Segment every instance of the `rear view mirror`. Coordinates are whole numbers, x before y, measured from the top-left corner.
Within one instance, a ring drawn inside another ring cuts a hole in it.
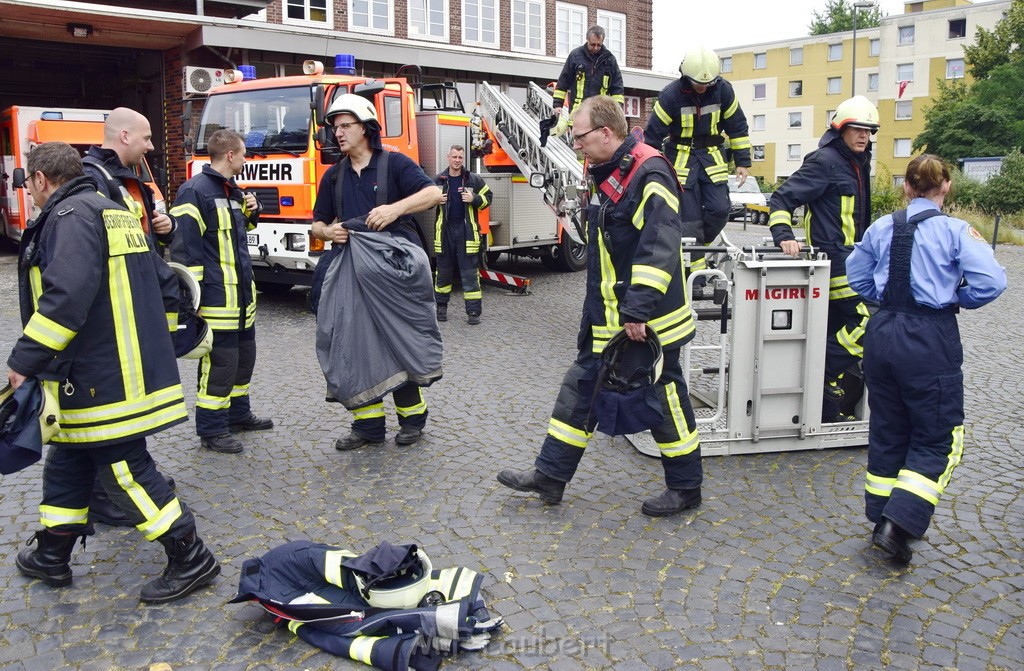
[[[27,177],[25,169],[20,167],[13,170],[12,179],[12,187],[18,189],[24,188],[27,181]]]

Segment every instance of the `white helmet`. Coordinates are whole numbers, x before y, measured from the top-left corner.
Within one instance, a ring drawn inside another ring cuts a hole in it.
[[[177,329],[174,339],[176,357],[190,359],[200,359],[211,351],[213,342],[213,333],[204,319],[198,315],[201,298],[201,286],[193,273],[183,264],[176,262],[168,262],[168,266],[174,271],[178,279],[180,297]]]
[[[418,607],[430,591],[432,584],[431,575],[433,568],[430,559],[422,549],[416,549],[417,561],[415,565],[405,570],[399,575],[385,579],[367,588],[364,576],[358,571],[351,571],[360,592],[372,607],[392,609],[410,609]]]
[[[376,128],[380,127],[376,111],[372,103],[367,99],[357,94],[345,93],[335,98],[325,116],[325,124],[330,125],[332,117],[344,113],[351,114],[361,122]]]
[[[873,133],[879,129],[879,114],[876,106],[863,96],[858,95],[844,101],[837,107],[831,123],[832,128],[840,131],[847,126],[869,130]]]
[[[685,54],[680,64],[679,69],[681,75],[690,79],[697,84],[710,85],[717,79],[720,73],[720,61],[715,51],[703,46],[696,46],[689,49]]]

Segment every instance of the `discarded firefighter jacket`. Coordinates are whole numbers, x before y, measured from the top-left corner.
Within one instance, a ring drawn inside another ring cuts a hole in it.
[[[353,659],[386,671],[437,670],[443,658],[463,650],[480,650],[489,642],[490,633],[499,629],[503,623],[501,618],[491,616],[480,594],[483,576],[467,568],[454,568],[430,571],[431,584],[423,603],[432,604],[408,609],[374,608],[363,598],[354,572],[344,565],[358,556],[354,553],[312,541],[294,541],[273,549],[261,557],[243,562],[238,593],[231,603],[255,601],[303,640],[332,654]]]

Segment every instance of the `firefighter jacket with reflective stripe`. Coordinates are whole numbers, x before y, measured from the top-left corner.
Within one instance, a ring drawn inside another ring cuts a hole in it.
[[[409,609],[372,608],[363,598],[352,573],[341,564],[357,554],[327,545],[308,541],[293,541],[272,549],[261,557],[246,560],[243,564],[237,595],[230,602],[256,601],[270,613],[288,622],[288,628],[303,640],[328,652],[390,671],[437,669],[443,657],[464,650],[481,650],[490,638],[490,632],[501,627],[502,619],[491,617],[480,594],[483,576],[467,568],[454,568],[432,571],[425,598],[420,607]]]
[[[149,185],[142,181],[137,173],[123,165],[115,150],[90,145],[83,160],[83,167],[87,176],[91,177],[100,193],[137,214],[151,237],[156,249],[156,242],[168,246],[174,238],[175,223],[172,216],[172,230],[165,234],[157,234],[152,231],[150,222],[155,209],[154,195]]]
[[[701,94],[693,90],[689,79],[684,77],[666,86],[660,93],[645,131],[645,142],[662,151],[673,165],[681,183],[685,183],[691,169],[701,166],[713,183],[722,183],[728,179],[729,169],[728,160],[722,154],[721,147],[725,142],[722,132],[729,136],[728,142],[736,167],[751,167],[751,147],[747,122],[731,84],[720,77]]]
[[[629,162],[637,140],[630,135],[609,162],[588,168],[597,187],[590,194],[590,203],[586,210],[589,246],[586,296],[579,340],[581,347],[589,332],[593,332],[593,352],[600,353],[608,341],[626,322],[647,323],[656,331],[664,348],[680,347],[693,337],[694,325],[683,287],[683,267],[681,261],[681,236],[694,236],[694,231],[684,231],[680,215],[680,188],[670,166],[660,155],[642,162],[633,161],[632,173],[620,199],[615,203],[599,186],[617,172],[625,157]]]
[[[806,243],[826,253],[831,261],[831,277],[846,277],[845,261],[871,222],[870,215],[870,144],[865,152],[854,154],[845,143],[839,130],[829,129],[820,140],[819,148],[806,156],[801,167],[774,192],[770,200],[770,228],[775,244],[795,239],[792,229],[792,213],[800,204],[805,206],[803,221]]]
[[[470,255],[477,254],[480,250],[481,233],[478,217],[479,211],[489,207],[492,196],[491,190],[481,177],[464,169],[462,173],[462,185],[473,190],[474,194],[472,201],[465,204],[464,238],[466,242],[466,253]],[[435,222],[434,249],[435,254],[443,254],[443,238],[446,229],[450,231],[450,227],[457,224],[450,221],[449,212],[449,204],[453,198],[461,198],[461,194],[448,192],[449,169],[446,169],[435,177],[435,182],[448,197],[448,202],[438,205]]]
[[[213,330],[242,330],[255,325],[256,299],[253,269],[247,242],[247,231],[254,227],[258,218],[258,210],[250,212],[246,209],[242,193],[233,180],[225,177],[205,163],[201,173],[188,180],[179,188],[171,211],[178,223],[177,234],[171,248],[172,259],[186,265],[200,281],[202,298],[199,313]]]
[[[131,213],[98,194],[91,180],[81,176],[52,193],[36,221],[25,230],[19,261],[19,297],[24,330],[7,362],[10,368],[23,375],[40,377],[59,401],[61,430],[52,443],[89,446],[113,444],[148,435],[187,420],[166,306],[177,302],[178,288],[173,273],[162,283],[158,264],[163,264]]]
[[[615,56],[603,46],[596,55],[592,55],[585,44],[572,50],[566,60],[557,82],[553,97],[553,106],[556,111],[568,103],[568,113],[572,113],[581,101],[589,97],[607,94],[620,103],[624,103],[624,90],[622,76]]]

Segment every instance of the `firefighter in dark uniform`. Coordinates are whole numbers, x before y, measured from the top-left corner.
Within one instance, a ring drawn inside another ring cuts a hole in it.
[[[553,95],[553,115],[557,122],[550,134],[557,135],[565,133],[571,123],[572,114],[582,101],[589,97],[597,95],[608,95],[621,104],[625,103],[622,74],[615,57],[604,45],[605,29],[598,25],[594,25],[587,31],[587,42],[571,51],[566,60],[556,83]]]
[[[178,223],[177,235],[172,246],[172,258],[189,268],[201,284],[200,316],[205,319],[214,335],[212,350],[199,361],[196,430],[205,448],[221,453],[239,453],[244,445],[232,434],[242,431],[272,429],[273,420],[253,415],[250,408],[249,388],[256,357],[256,295],[253,271],[247,243],[247,232],[256,222],[261,206],[252,192],[244,194],[234,182],[245,162],[245,139],[235,131],[222,130],[214,133],[207,143],[211,163],[204,164],[201,172],[182,184],[177,193],[171,213]]]
[[[651,431],[660,449],[667,487],[663,494],[646,500],[641,511],[648,516],[667,516],[701,504],[702,473],[700,442],[679,359],[680,348],[694,336],[694,324],[684,290],[680,241],[685,231],[679,213],[679,186],[670,164],[655,150],[627,135],[627,122],[620,106],[610,97],[600,96],[587,99],[576,112],[573,130],[576,148],[587,158],[594,187],[586,213],[590,244],[586,294],[576,360],[564,377],[535,468],[524,471],[504,470],[497,475],[499,483],[516,490],[536,492],[546,504],[560,503],[566,484],[572,479],[597,422],[591,411],[593,396],[580,391],[580,382],[591,374],[609,340],[623,328],[632,341],[645,341],[647,325],[656,331],[664,350],[664,366],[656,385],[665,418],[661,426]]]
[[[152,191],[135,170],[141,166],[145,154],[153,150],[151,125],[143,115],[133,110],[122,107],[111,110],[104,122],[103,145],[89,147],[82,161],[85,174],[92,179],[100,193],[137,215],[144,231],[150,236],[153,248],[162,253],[163,246],[169,245],[174,235],[175,222],[164,212],[158,212]],[[94,487],[94,495],[90,505],[90,521],[106,523],[115,526],[133,526],[131,520],[106,494],[98,478]],[[168,478],[169,485],[174,488],[174,479]]]
[[[858,365],[863,356],[862,339],[869,316],[868,308],[848,283],[845,265],[846,260],[870,223],[871,196],[870,187],[871,135],[879,129],[878,109],[863,96],[854,96],[839,105],[829,128],[821,138],[817,149],[806,156],[800,168],[775,191],[771,198],[769,223],[774,242],[787,254],[797,257],[801,248],[792,231],[792,212],[801,205],[806,206],[803,222],[806,243],[827,254],[831,265],[822,421],[827,423],[850,420],[848,403],[843,403],[848,388],[859,396]]]
[[[683,187],[682,216],[685,223],[695,222],[697,244],[710,245],[725,227],[730,209],[728,182],[729,162],[722,150],[725,143],[722,132],[727,134],[739,186],[745,182],[751,162],[751,146],[746,119],[731,84],[720,76],[719,57],[710,49],[698,45],[686,53],[679,67],[681,78],[661,90],[645,131],[645,142],[662,151],[674,166],[680,183]],[[701,257],[692,259],[691,271],[706,269],[706,260]],[[703,288],[703,278],[698,278],[694,287]]]
[[[873,543],[898,560],[906,563],[913,557],[908,541],[924,536],[939,499],[964,453],[963,351],[956,318],[959,307],[975,309],[995,300],[1007,287],[1006,274],[982,236],[965,222],[940,213],[951,183],[948,168],[937,157],[925,154],[914,159],[907,167],[904,192],[910,202],[907,209],[879,219],[866,232],[845,263],[851,287],[868,300],[881,305],[866,327],[863,364],[871,413],[865,498],[867,519],[874,524]]]
[[[455,266],[459,268],[469,325],[479,324],[482,311],[482,294],[478,269],[481,238],[479,211],[488,208],[491,198],[490,189],[481,177],[464,169],[465,148],[454,144],[447,153],[449,168],[438,174],[435,180],[442,192],[442,201],[438,207],[435,225],[434,248],[436,257],[435,296],[438,321],[447,321],[447,308],[452,288],[453,271]]]
[[[141,600],[157,604],[178,599],[215,578],[221,567],[197,534],[193,513],[175,495],[149,455],[145,437],[188,420],[172,343],[166,305],[177,302],[177,282],[161,284],[158,259],[132,213],[98,194],[91,180],[85,177],[77,150],[64,143],[44,143],[29,153],[27,185],[40,214],[23,236],[19,265],[19,293],[24,329],[8,360],[8,379],[15,389],[29,376],[39,377],[59,401],[61,426],[45,462],[40,513],[43,528],[33,538],[37,548],[21,551],[16,562],[20,571],[57,588],[72,582],[69,562],[75,541],[93,533],[88,506],[97,473],[106,491],[148,540],[158,540],[165,548],[169,562],[162,576],[142,587]]]

